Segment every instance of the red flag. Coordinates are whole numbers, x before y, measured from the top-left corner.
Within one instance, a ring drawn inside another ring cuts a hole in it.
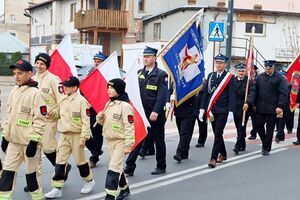
[[[290,95],[290,110],[292,111],[296,109],[297,104],[296,100],[298,92],[300,80],[300,53],[299,53],[292,63],[289,66],[287,70],[286,78],[288,82],[292,85],[292,87]]]
[[[107,82],[110,80],[114,78],[120,78],[120,74],[118,65],[117,54],[115,51],[109,58],[108,58],[96,69],[83,80],[79,86],[80,90],[85,97],[95,110],[98,114],[98,112],[103,110],[109,98],[107,90]]]
[[[49,71],[56,75],[63,81],[67,80],[70,76],[76,76],[77,78],[77,71],[74,62],[73,49],[72,47],[70,35],[69,34],[65,36],[65,37],[61,42],[55,51],[52,53],[51,58],[51,64],[49,68]]]
[[[289,66],[287,70],[287,72],[286,77],[289,83],[291,83],[292,75],[294,72],[299,73],[300,71],[300,53],[299,53],[292,63]]]
[[[250,80],[254,80],[253,81],[255,80],[254,65],[254,53],[252,48],[252,54],[250,60],[251,58],[250,63]],[[246,61],[246,66],[247,64],[246,71],[248,75],[248,62],[250,55],[250,47],[248,50]]]
[[[134,63],[126,75],[125,79],[126,85],[126,91],[128,94],[132,106],[134,110],[134,117],[135,137],[135,143],[133,147],[132,146],[132,150],[146,137],[147,133],[147,129],[150,125],[150,124],[145,114],[140,95],[139,96],[140,92],[139,85],[137,71],[137,65],[135,61]]]
[[[300,80],[300,72],[298,71],[294,71],[292,74],[291,80],[292,90],[291,88],[290,99],[290,110],[293,112],[297,107],[297,97],[299,88]]]

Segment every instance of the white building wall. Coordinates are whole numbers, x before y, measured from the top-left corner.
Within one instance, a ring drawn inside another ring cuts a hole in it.
[[[80,10],[80,1],[78,0],[68,0],[66,1],[62,1],[62,24],[63,24],[62,28],[62,32],[63,34],[72,33],[77,33],[79,32],[75,29],[74,28],[74,21],[71,22],[70,20],[71,8],[70,9],[71,4],[76,3],[76,12]]]
[[[31,37],[35,37],[48,36],[53,34],[55,30],[53,25],[54,23],[54,19],[51,26],[50,24],[51,18],[50,19],[52,6],[53,5],[49,4],[42,7],[31,12],[32,20]]]

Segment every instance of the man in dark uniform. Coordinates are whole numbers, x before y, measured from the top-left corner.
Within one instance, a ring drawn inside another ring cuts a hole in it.
[[[197,121],[199,130],[199,134],[197,144],[195,146],[196,148],[200,148],[204,147],[207,137],[207,120],[206,116],[202,116],[202,120],[200,121],[199,117],[197,117]],[[203,90],[201,90],[197,95],[197,111],[198,111],[197,115],[199,115],[199,111],[201,104],[201,102],[203,94]],[[205,84],[205,83],[206,82],[202,83]]]
[[[156,149],[156,157],[157,165],[155,169],[151,174],[153,175],[162,174],[166,172],[166,156],[165,133],[165,121],[166,121],[164,108],[166,103],[168,92],[167,84],[168,82],[168,77],[167,73],[157,67],[156,59],[157,49],[152,48],[146,46],[143,53],[144,59],[144,68],[138,71],[139,84],[141,97],[146,116],[149,121],[151,126],[148,130],[148,136],[153,137]],[[135,163],[138,155],[139,154],[143,144],[142,145],[142,141],[129,156],[126,162],[126,166],[123,172],[128,175],[133,175],[136,165]]]
[[[282,114],[285,105],[288,100],[288,88],[285,80],[279,73],[275,71],[275,65],[276,61],[270,60],[265,60],[265,72],[259,75],[256,82],[256,97],[255,101],[256,111],[256,122],[257,130],[262,142],[262,155],[268,155],[271,150],[272,142],[274,131],[275,126],[277,121],[276,116]]]
[[[253,111],[252,108],[255,98],[255,86],[253,81],[249,80],[248,94],[246,102],[245,101],[245,96],[248,78],[248,76],[246,76],[246,65],[242,63],[239,64],[235,66],[235,67],[237,71],[237,75],[235,78],[235,93],[236,97],[235,106],[234,120],[237,131],[237,140],[233,150],[237,155],[240,151],[245,151],[246,145],[245,136],[246,138],[246,132],[247,122],[249,117]],[[243,114],[244,110],[246,111],[244,125],[243,122]]]
[[[182,159],[187,159],[189,155],[190,142],[192,138],[195,122],[197,117],[196,100],[196,94],[185,101],[180,105],[179,106],[174,108],[174,114],[176,117],[176,124],[178,129],[179,135],[179,143],[177,147],[176,153],[173,157],[177,162],[181,162]]]
[[[295,145],[300,145],[300,111],[299,114],[298,121],[297,130],[297,134],[296,132],[297,140],[294,142],[292,143]],[[296,102],[299,104],[300,102],[300,87],[298,90]]]
[[[92,135],[90,139],[86,141],[86,146],[89,150],[91,153],[91,155],[89,159],[89,164],[91,168],[94,168],[99,160],[99,156],[103,153],[102,148],[103,143],[102,126],[98,124],[94,127],[93,125],[95,124],[96,120],[96,116],[97,114],[93,107],[90,107],[90,124]],[[88,73],[90,73],[98,67],[99,67],[102,62],[108,57],[99,51],[100,52],[96,53],[93,59],[94,61],[94,65],[90,70]]]
[[[215,138],[210,161],[208,166],[212,168],[216,167],[216,162],[220,163],[227,159],[227,154],[223,137],[223,131],[225,127],[227,120],[232,123],[233,119],[235,92],[235,87],[233,75],[226,71],[225,72],[226,63],[228,59],[225,55],[219,54],[214,59],[217,72],[209,73],[207,81],[204,85],[203,90],[203,95],[200,110],[199,117],[200,121],[203,120],[204,111],[206,110],[210,119],[213,117],[212,126]]]
[[[290,93],[292,88],[291,83],[290,85],[286,79],[286,74],[283,70],[279,71],[279,74],[283,76],[284,77],[286,81],[286,85],[288,86],[288,100],[283,108],[283,116],[281,116],[278,118],[277,119],[277,133],[275,137],[275,141],[278,143],[285,140],[285,134],[284,129],[286,124],[288,130],[292,130],[294,128],[290,128],[290,124],[292,124],[288,121],[294,119],[291,119],[291,115],[293,115],[290,109]]]
[[[254,109],[253,108],[253,107],[250,108],[252,111],[250,115],[252,124],[252,130],[250,132],[250,137],[247,139],[251,140],[255,140],[257,136],[256,121],[255,123],[256,117],[256,113]],[[254,83],[255,83],[259,73],[258,67],[254,64]]]

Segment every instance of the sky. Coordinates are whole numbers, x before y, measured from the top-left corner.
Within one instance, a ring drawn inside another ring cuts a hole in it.
[[[0,14],[1,16],[4,12],[4,0],[0,0]]]

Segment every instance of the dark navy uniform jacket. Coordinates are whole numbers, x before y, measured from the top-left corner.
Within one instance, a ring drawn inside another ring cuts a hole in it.
[[[217,100],[213,108],[212,113],[222,113],[235,112],[235,83],[234,78],[233,76]],[[203,87],[203,95],[201,100],[201,104],[200,108],[203,109],[207,110],[209,102],[209,101],[215,90],[221,82],[228,72],[224,71],[221,76],[221,77],[217,78],[217,73],[213,72],[208,75],[208,78]]]
[[[256,111],[257,113],[272,114],[276,114],[276,108],[278,107],[284,109],[288,101],[288,86],[287,82],[282,75],[275,71],[272,75],[267,75],[265,72],[259,75],[256,81],[256,99],[255,97]]]
[[[156,63],[156,65],[155,66],[149,74],[146,74],[146,69],[145,67],[142,69],[138,71],[138,75],[140,91],[142,102],[145,112],[147,116],[151,114],[151,112],[155,112],[159,114],[160,115],[165,115],[165,106],[168,94],[168,90],[167,86],[168,80],[168,76],[166,72],[158,68]]]
[[[245,102],[244,103],[245,99],[246,88],[248,77],[246,76],[241,80],[239,80],[238,77],[235,77],[235,93],[236,97],[235,104],[235,111],[238,116],[242,115],[243,111],[242,109]],[[255,98],[255,85],[253,81],[251,80],[249,81],[249,85],[248,96],[246,102],[249,106],[249,110],[251,110],[252,105],[254,104]]]

